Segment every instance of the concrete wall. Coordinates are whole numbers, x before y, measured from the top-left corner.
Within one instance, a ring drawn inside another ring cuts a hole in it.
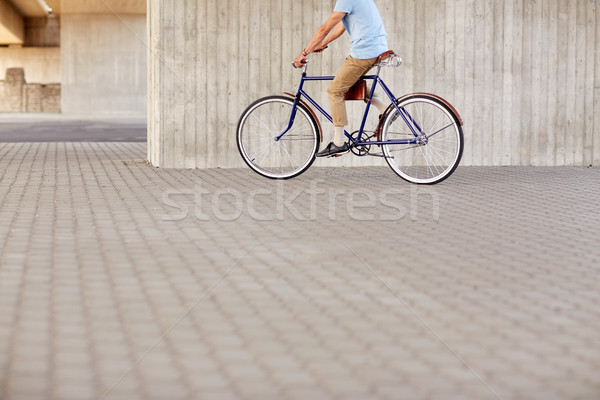
[[[60,47],[60,18],[55,16],[49,18],[45,17],[37,18],[25,18],[25,39],[24,46],[41,47]]]
[[[390,46],[406,60],[402,68],[384,73],[384,78],[398,94],[416,91],[433,91],[454,103],[465,121],[466,144],[463,165],[600,165],[600,17],[596,2],[581,0],[532,1],[528,0],[493,1],[489,0],[376,0],[388,32]],[[290,2],[281,0],[149,0],[149,159],[153,164],[168,167],[235,167],[244,166],[236,151],[235,130],[239,114],[256,97],[294,89],[299,75],[289,67],[291,60],[306,45],[314,31],[331,12],[335,0],[311,0]],[[311,57],[311,73],[334,73],[348,51],[348,39],[342,39],[323,54]],[[382,165],[381,160],[344,157],[339,161],[326,160],[327,164],[360,165],[367,163]],[[352,105],[353,127],[358,127],[358,105]],[[324,93],[325,86],[316,84],[313,91]],[[316,96],[326,104],[326,97]]]
[[[52,47],[38,48],[34,47],[12,48],[4,48],[0,47],[0,77],[8,68],[19,67],[24,68],[25,74],[25,79],[29,82],[44,83],[60,83],[62,78],[60,55],[60,48],[56,47]]]
[[[146,113],[146,90],[147,78],[145,38],[146,34],[146,16],[142,14],[63,14],[61,18],[62,101],[62,112],[68,114],[92,114],[115,113],[140,114]]]

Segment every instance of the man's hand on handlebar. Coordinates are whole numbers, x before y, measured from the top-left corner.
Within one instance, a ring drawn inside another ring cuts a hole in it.
[[[293,64],[295,68],[300,68],[307,64],[308,61],[307,61],[305,53],[304,54],[304,50],[299,56],[294,59]]]
[[[304,66],[309,62],[306,58],[309,54],[304,49],[301,54],[294,59],[293,64],[295,68],[300,68]],[[312,52],[317,53],[319,53],[325,50],[328,46],[326,45],[320,45],[320,46],[313,50]]]

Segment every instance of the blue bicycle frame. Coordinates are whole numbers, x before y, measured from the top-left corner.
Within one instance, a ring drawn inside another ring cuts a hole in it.
[[[396,98],[380,77],[379,72],[375,75],[366,75],[361,78],[367,80],[372,80],[373,82],[357,138],[353,138],[347,131],[344,131],[345,135],[353,142],[355,146],[400,144],[405,145],[420,144],[427,136],[404,108],[400,108],[396,102]],[[410,129],[414,137],[407,139],[401,139],[382,141],[361,141],[371,104],[371,100],[379,83],[406,124]],[[306,72],[304,69],[301,79],[295,98],[288,127],[274,140],[280,140],[291,128],[295,119],[298,104],[302,96],[326,118],[333,123],[332,117],[313,99],[308,94],[303,88],[306,81],[332,81],[335,76],[307,76]]]

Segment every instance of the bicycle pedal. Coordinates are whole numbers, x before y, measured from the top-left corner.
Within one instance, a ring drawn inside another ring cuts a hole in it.
[[[343,152],[345,153],[340,153],[331,155],[326,158],[333,158],[340,157],[346,154],[348,154],[348,152]]]

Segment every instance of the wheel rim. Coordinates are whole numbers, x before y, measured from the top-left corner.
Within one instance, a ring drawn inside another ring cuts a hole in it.
[[[394,171],[404,179],[414,183],[430,184],[440,182],[451,174],[459,163],[462,152],[462,134],[460,126],[450,112],[434,100],[423,98],[407,99],[398,106],[407,111],[406,120],[410,121],[415,133],[424,132],[424,135],[419,137],[420,142],[415,144],[401,145],[384,145],[383,149],[387,162]],[[383,140],[412,139],[415,135],[398,112],[394,111],[386,118]]]
[[[298,107],[294,123],[290,130],[280,139],[276,139],[286,130],[294,101],[287,99],[268,99],[259,102],[249,108],[240,121],[238,136],[240,151],[247,164],[259,174],[274,178],[284,178],[294,176],[308,168],[314,159],[317,143],[317,133],[311,118],[303,108]]]

